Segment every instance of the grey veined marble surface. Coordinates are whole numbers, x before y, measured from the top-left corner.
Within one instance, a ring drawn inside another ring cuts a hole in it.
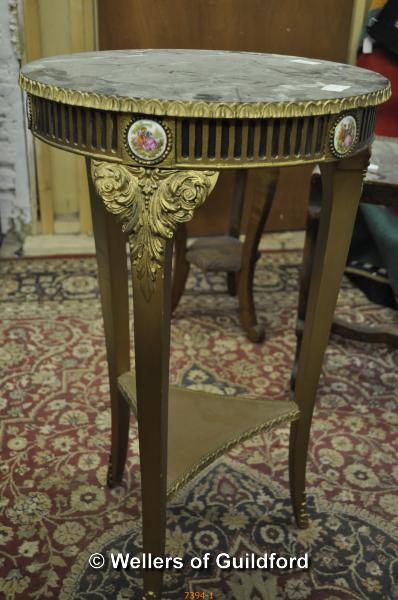
[[[262,102],[324,100],[357,96],[385,89],[388,85],[388,80],[380,74],[353,66],[326,61],[281,55],[203,50],[121,50],[66,55],[52,57],[31,62],[22,68],[22,73],[33,80],[61,88],[122,97],[166,100],[251,103]]]

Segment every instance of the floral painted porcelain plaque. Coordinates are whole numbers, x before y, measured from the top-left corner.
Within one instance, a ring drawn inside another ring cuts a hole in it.
[[[345,156],[354,149],[357,139],[357,121],[353,115],[347,115],[337,121],[334,129],[331,148],[334,154],[338,156]]]
[[[126,140],[128,147],[131,152],[132,156],[140,162],[155,162],[161,159],[166,153],[168,149],[168,136],[164,127],[157,121],[150,119],[139,119],[130,124],[126,131]]]

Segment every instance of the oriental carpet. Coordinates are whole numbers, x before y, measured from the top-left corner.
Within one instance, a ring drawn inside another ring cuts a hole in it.
[[[93,570],[86,561],[92,552],[130,552],[131,557],[140,554],[140,486],[136,421],[132,418],[128,462],[122,486],[109,491],[105,485],[110,432],[107,373],[95,258],[91,257],[10,260],[1,262],[0,435],[2,458],[0,465],[0,599],[111,600],[140,599],[140,572],[113,569],[108,561],[102,569]],[[398,446],[397,425],[398,353],[383,345],[373,346],[336,337],[331,339],[326,355],[313,424],[308,467],[309,529],[300,531],[294,527],[288,492],[287,457],[288,427],[283,426],[249,440],[215,462],[177,495],[169,505],[167,519],[167,554],[188,558],[208,552],[214,557],[223,551],[231,556],[271,553],[288,557],[310,553],[310,569],[300,571],[220,569],[213,560],[209,570],[166,570],[164,600],[184,599],[186,591],[213,592],[214,600],[393,600],[398,598]],[[267,340],[262,346],[247,341],[238,323],[237,300],[226,295],[225,277],[192,270],[184,296],[172,322],[171,382],[229,395],[245,392],[271,398],[286,398],[294,351],[299,251],[264,252],[256,268],[255,297],[259,319],[266,324]],[[396,322],[396,312],[370,304],[360,291],[344,281],[338,308],[338,315],[369,323]]]

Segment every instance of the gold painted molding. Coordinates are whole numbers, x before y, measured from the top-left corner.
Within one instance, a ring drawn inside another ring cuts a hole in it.
[[[204,202],[214,187],[218,177],[218,171],[203,171],[134,167],[126,166],[109,162],[91,160],[91,176],[97,192],[103,201],[107,210],[115,215],[122,223],[122,228],[129,236],[132,265],[136,270],[144,297],[149,300],[153,292],[158,270],[162,268],[163,264],[166,240],[172,238],[178,225],[188,221],[192,218],[194,210]]]
[[[234,102],[224,102],[186,101],[134,98],[86,92],[58,87],[33,80],[21,73],[19,83],[28,93],[50,100],[66,104],[111,111],[139,113],[149,115],[180,117],[211,118],[283,118],[335,114],[352,109],[378,105],[388,100],[391,95],[390,83],[385,89],[356,96],[315,101],[267,102],[248,103]]]

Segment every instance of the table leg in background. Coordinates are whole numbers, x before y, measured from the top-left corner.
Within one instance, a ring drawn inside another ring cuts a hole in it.
[[[265,334],[263,326],[258,324],[257,320],[253,294],[254,273],[259,245],[267,219],[271,210],[279,175],[279,168],[274,169],[270,168],[266,170],[266,188],[263,195],[255,196],[251,207],[242,254],[242,263],[239,275],[239,287],[238,285],[240,318],[243,327],[249,339],[254,342],[259,342],[263,339]]]

